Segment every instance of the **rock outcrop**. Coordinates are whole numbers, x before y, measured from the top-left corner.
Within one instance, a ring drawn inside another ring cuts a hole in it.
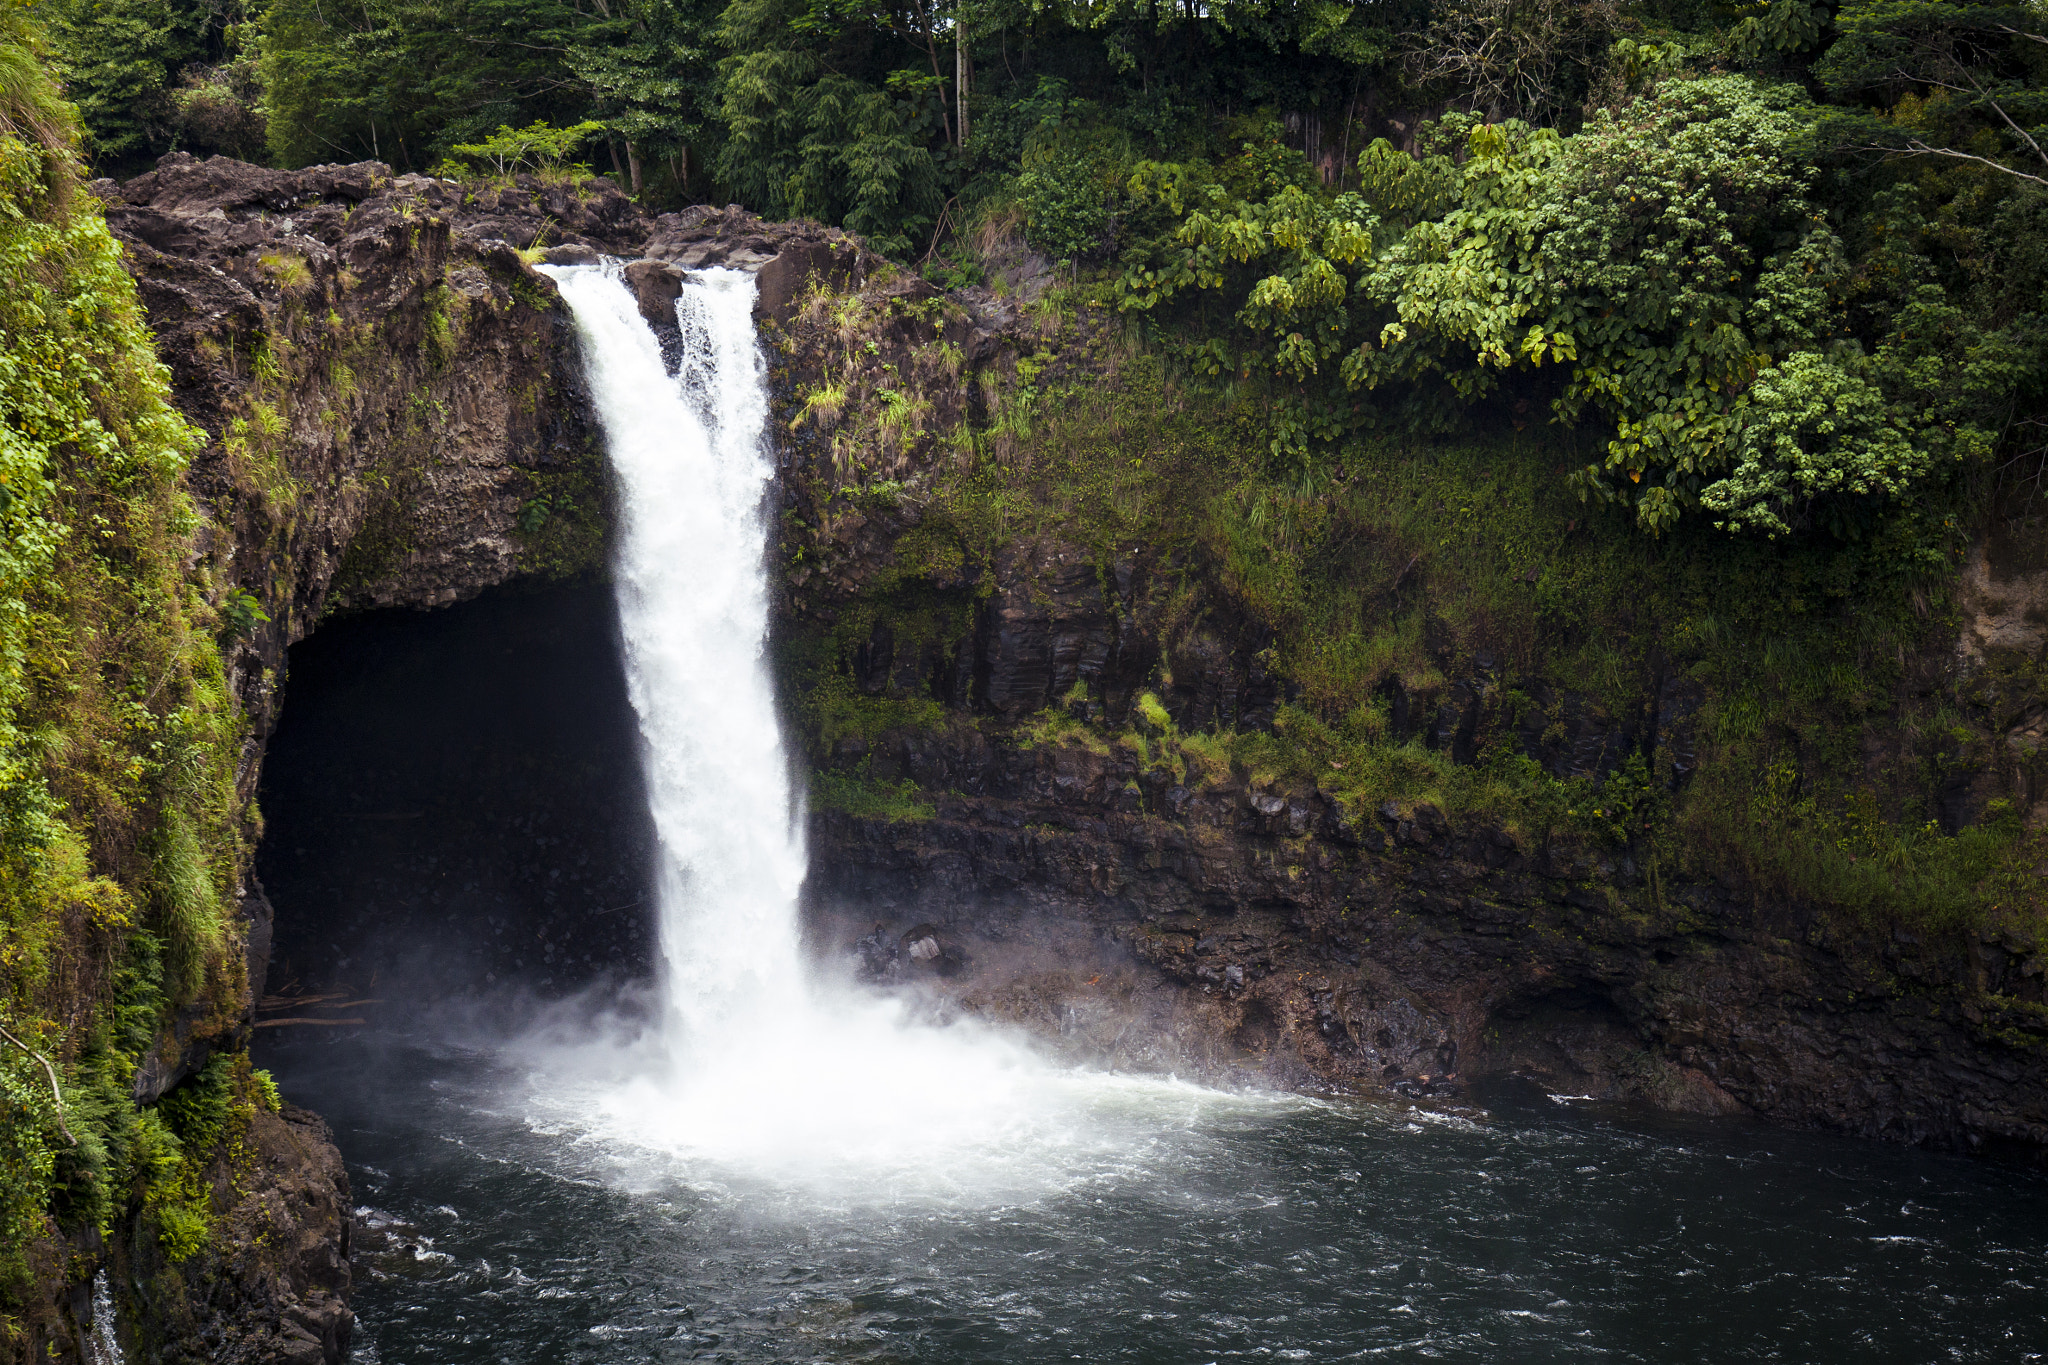
[[[951,708],[947,723],[838,742],[825,764],[880,789],[921,792],[929,816],[886,819],[829,811],[815,820],[813,895],[849,958],[877,974],[877,944],[920,924],[944,929],[968,969],[941,978],[893,955],[883,976],[923,985],[941,1008],[1024,1022],[1077,1055],[1214,1076],[1409,1095],[1449,1093],[1475,1075],[1518,1071],[1565,1090],[1709,1112],[1737,1111],[1864,1136],[2048,1161],[2048,961],[2027,924],[1993,919],[1967,931],[1870,929],[1824,907],[1764,894],[1736,875],[1684,882],[1623,844],[1557,834],[1536,840],[1413,802],[1362,812],[1309,783],[1260,779],[1244,770],[1194,772],[1137,713],[1133,694],[1158,676],[1176,566],[1142,549],[1107,567],[1051,536],[1001,547],[973,593],[959,588],[968,630],[899,641],[878,624],[845,660],[851,683],[872,696],[933,696]],[[1427,697],[1386,697],[1390,726],[1465,765],[1487,748],[1510,743],[1561,779],[1593,779],[1642,754],[1660,788],[1683,787],[1699,763],[1701,686],[1678,671],[1645,681],[1640,707],[1616,709],[1540,678],[1505,683],[1483,650]],[[1970,704],[1973,740],[1993,761],[1958,768],[1956,823],[1969,823],[1994,799],[2038,800],[2039,647],[2014,647],[2047,605],[2009,546],[1999,576],[1971,561],[1977,603],[1958,653],[1982,658],[1942,685]],[[1220,609],[1175,642],[1159,702],[1178,731],[1269,725],[1282,690],[1260,664],[1260,630]],[[1074,722],[1067,731],[1021,724],[1048,713]],[[1152,740],[1107,742],[1118,727],[1144,727]]]
[[[1960,1150],[2048,1157],[2048,1069],[2042,1050],[2043,966],[2028,940],[1991,930],[1943,944],[1905,933],[1878,943],[1854,938],[1816,911],[1764,902],[1738,884],[1666,884],[1623,852],[1555,843],[1531,846],[1497,829],[1454,825],[1432,806],[1390,807],[1360,821],[1324,794],[1224,779],[1195,792],[1127,750],[1101,755],[1077,744],[1021,750],[960,726],[870,756],[885,781],[906,774],[937,795],[934,818],[894,822],[829,812],[814,825],[814,895],[850,959],[895,982],[920,982],[942,1010],[1025,1024],[1074,1057],[1251,1083],[1405,1095],[1453,1095],[1475,1076],[1519,1072],[1559,1090],[1701,1112],[1750,1112],[1781,1122]],[[899,955],[881,972],[869,938],[942,929],[965,970],[941,977]]]
[[[1520,833],[1413,801],[1362,810],[1315,784],[1178,753],[1170,735],[1269,730],[1290,691],[1266,664],[1272,635],[1174,548],[1136,544],[1108,554],[1046,525],[975,555],[944,554],[928,496],[823,498],[835,457],[792,398],[784,610],[789,658],[816,660],[791,680],[905,723],[860,733],[829,732],[823,791],[872,794],[814,815],[812,897],[845,961],[872,977],[929,995],[932,1008],[1024,1023],[1073,1056],[1209,1076],[1407,1096],[1456,1094],[1472,1077],[1514,1071],[1567,1091],[2048,1162],[2048,961],[2033,920],[1995,909],[1969,927],[1881,923],[1726,872],[1677,874],[1627,837]],[[1962,640],[1907,660],[1893,718],[1864,760],[1875,775],[1935,770],[1940,827],[1952,832],[1987,818],[2047,820],[2040,741],[2048,553],[2006,528],[1968,562]],[[1412,690],[1390,676],[1377,699],[1389,735],[1466,768],[1488,753],[1519,753],[1588,795],[1637,758],[1652,792],[1681,792],[1700,769],[1706,688],[1655,653],[1631,700],[1604,699],[1551,678],[1510,675],[1484,642],[1434,651],[1436,682]],[[1939,702],[1951,718],[1932,765],[1905,744]],[[913,961],[908,945],[935,932],[946,972]],[[945,452],[910,454],[897,477],[918,480]]]

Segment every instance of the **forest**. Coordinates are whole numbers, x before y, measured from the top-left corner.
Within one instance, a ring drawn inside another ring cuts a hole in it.
[[[367,159],[454,176],[534,170],[609,174],[654,209],[711,201],[841,226],[946,285],[979,279],[975,241],[1020,228],[1035,250],[1112,290],[1117,308],[1194,375],[1262,388],[1278,467],[1311,485],[1337,465],[1340,443],[1373,428],[1449,432],[1489,400],[1612,431],[1603,456],[1568,473],[1582,495],[1627,507],[1648,534],[1696,517],[1727,533],[1877,539],[1895,556],[1939,559],[1942,537],[1890,517],[1994,472],[2040,474],[2048,229],[2048,9],[2037,3],[1535,0],[1049,5],[998,0],[882,5],[752,0],[39,0],[53,55],[101,173],[129,174],[174,148],[291,165]]]

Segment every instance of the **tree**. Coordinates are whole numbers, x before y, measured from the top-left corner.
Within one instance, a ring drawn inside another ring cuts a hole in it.
[[[1406,57],[1409,72],[1421,84],[1451,89],[1459,102],[1496,122],[1510,116],[1548,124],[1579,105],[1592,81],[1592,72],[1613,36],[1627,25],[1619,0],[1449,0],[1415,39]]]
[[[1825,86],[1839,95],[1882,98],[1890,105],[1886,117],[1863,124],[1870,148],[1902,155],[1965,161],[2048,188],[2048,13],[2036,4],[1987,3],[1982,0],[1851,0],[1834,17],[1840,35],[1815,68]]]
[[[587,121],[565,128],[556,128],[541,121],[519,130],[503,124],[490,136],[472,144],[457,144],[449,149],[451,158],[475,166],[489,166],[496,178],[509,179],[521,170],[550,175],[564,170],[576,148],[604,129],[596,121]]]
[[[630,186],[636,195],[643,191],[643,160],[649,155],[674,160],[678,191],[688,193],[692,147],[715,146],[717,139],[714,48],[717,7],[710,0],[628,0],[619,7],[615,30],[593,32],[567,52],[568,66],[592,93],[591,115],[625,142]]]
[[[902,254],[931,230],[944,203],[935,145],[945,142],[943,81],[912,66],[889,66],[914,51],[921,25],[934,22],[931,9],[863,14],[859,23],[849,24],[821,0],[735,0],[721,20],[719,38],[732,54],[720,63],[721,113],[727,136],[718,161],[720,177],[749,203],[769,214],[834,221],[868,238],[878,250]]]
[[[1276,394],[1275,452],[1304,464],[1357,426],[1387,418],[1439,430],[1511,382],[1520,399],[1544,395],[1560,424],[1607,430],[1604,455],[1570,475],[1582,494],[1624,505],[1653,534],[1699,514],[1726,530],[1782,535],[1814,520],[1849,529],[1863,509],[1909,501],[1925,482],[1984,459],[1996,443],[2012,399],[2043,353],[2037,318],[1986,326],[1935,288],[1910,301],[1865,304],[1873,332],[1861,338],[1850,328],[1851,259],[1814,195],[1813,112],[1795,88],[1720,77],[1668,81],[1631,106],[1596,116],[1578,136],[1452,115],[1434,133],[1455,149],[1410,157],[1379,141],[1360,158],[1361,194],[1333,196],[1271,174],[1251,193],[1148,167],[1131,189],[1178,207],[1172,239],[1131,253],[1120,288],[1124,308],[1147,313],[1183,294],[1236,300],[1229,328],[1185,353],[1214,376],[1263,377]]]
[[[197,0],[61,0],[49,13],[53,66],[81,113],[90,157],[107,168],[136,166],[172,147],[179,120],[173,93],[182,71],[227,56],[228,30],[237,12],[215,10]]]
[[[261,70],[266,88],[271,151],[288,166],[333,159],[375,158],[413,169],[430,165],[456,143],[478,139],[500,125],[574,124],[589,111],[591,93],[570,67],[569,53],[588,33],[617,22],[563,0],[275,0],[266,16]]]

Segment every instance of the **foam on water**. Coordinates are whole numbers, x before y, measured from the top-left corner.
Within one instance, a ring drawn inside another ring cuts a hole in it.
[[[639,718],[648,793],[660,846],[658,888],[664,966],[662,1028],[626,1044],[587,1043],[536,1050],[535,1105],[552,1121],[606,1142],[773,1179],[896,1198],[916,1189],[949,1198],[1008,1200],[1079,1179],[1211,1106],[1249,1103],[1185,1085],[1066,1070],[1048,1065],[1017,1041],[980,1028],[917,1026],[892,1002],[861,997],[809,976],[802,953],[797,901],[806,871],[800,800],[793,791],[764,652],[768,625],[765,497],[773,474],[766,443],[767,378],[752,319],[753,277],[725,269],[692,273],[676,306],[682,353],[674,376],[616,266],[550,268],[579,327],[590,388],[621,494],[615,571],[630,699]]]

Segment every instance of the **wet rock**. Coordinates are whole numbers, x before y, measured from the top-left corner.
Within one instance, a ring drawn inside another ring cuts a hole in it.
[[[192,1297],[192,1316],[160,1325],[169,1332],[161,1358],[189,1357],[225,1365],[253,1365],[282,1360],[314,1365],[337,1365],[347,1357],[355,1319],[349,1305],[352,1281],[353,1211],[347,1174],[326,1124],[316,1115],[288,1104],[280,1114],[258,1112],[251,1118],[245,1146],[232,1164],[218,1161],[212,1173],[217,1208],[224,1208],[213,1244],[179,1269],[204,1280],[206,1293]],[[146,1257],[127,1269],[129,1275],[163,1275]]]
[[[1697,743],[1695,737],[1696,718],[1705,700],[1705,688],[1699,682],[1681,675],[1665,677],[1659,686],[1655,703],[1654,748],[1659,771],[1667,783],[1674,788],[1684,783],[1698,767]]]
[[[919,923],[905,932],[898,938],[902,961],[909,968],[940,976],[951,976],[967,965],[967,956],[953,936],[932,922]]]
[[[543,205],[548,187],[530,179],[475,196],[432,177],[396,176],[378,162],[289,172],[176,153],[109,193],[108,225],[123,243],[181,411],[214,438],[195,456],[190,483],[226,536],[218,571],[258,595],[271,622],[251,639],[237,687],[260,687],[261,669],[279,667],[283,648],[334,607],[443,605],[475,595],[521,571],[521,504],[533,475],[562,467],[591,446],[572,331],[556,315],[554,282],[530,269],[514,248],[571,235],[580,245],[571,255],[619,250],[646,230],[636,206],[600,180],[558,220]],[[336,328],[375,363],[313,368],[267,400],[298,416],[283,472],[297,487],[334,492],[302,500],[284,528],[233,469],[220,438],[245,413],[254,377],[245,358],[255,349],[315,353],[331,345]],[[417,442],[425,440],[435,452],[433,479],[417,477]],[[258,701],[256,735],[268,731]]]
[[[687,270],[720,267],[756,272],[756,315],[786,324],[814,280],[836,289],[864,280],[882,261],[846,233],[807,222],[769,222],[734,205],[723,208],[696,206],[657,218],[638,255]]]
[[[880,981],[893,979],[898,973],[902,954],[900,944],[888,933],[883,923],[877,922],[872,932],[858,941],[855,950],[861,963],[861,973],[867,980]],[[936,951],[935,939],[932,950]]]
[[[1697,1113],[1755,1112],[1779,1122],[2048,1160],[2048,1148],[2028,1137],[2048,1109],[2048,1072],[2000,1039],[2041,1036],[2019,1004],[2000,1014],[1979,998],[1942,1005],[1928,988],[1952,969],[1924,944],[1888,943],[1882,967],[1817,946],[1779,911],[1713,885],[1662,883],[1653,895],[1629,850],[1551,842],[1529,849],[1507,830],[1452,826],[1434,805],[1385,806],[1354,843],[1338,840],[1336,803],[1220,785],[1166,787],[1160,802],[1179,817],[1074,818],[1063,791],[1086,792],[1112,770],[1112,758],[1067,749],[1062,788],[1030,758],[981,737],[948,768],[958,789],[936,820],[887,824],[824,813],[812,827],[821,913],[837,902],[946,910],[947,935],[973,957],[943,985],[948,997],[986,1016],[1052,1030],[1066,1056],[1225,1078],[1240,1075],[1247,1050],[1304,1079],[1420,1098],[1453,1098],[1471,1075],[1527,1074],[1564,1093],[1608,1095]],[[2030,939],[1973,948],[1988,987],[2033,1001],[2048,987]],[[1295,808],[1315,803],[1322,813],[1293,836]],[[1261,823],[1270,818],[1306,847],[1282,845]],[[1112,979],[1127,982],[1109,1008],[1100,993]],[[1400,841],[1392,851],[1375,847],[1386,824]],[[1077,1031],[1067,1006],[1097,1022]]]
[[[1276,834],[1285,831],[1288,806],[1286,798],[1280,795],[1256,793],[1250,796],[1250,805],[1253,817],[1253,826],[1259,833]]]
[[[641,260],[627,263],[623,272],[624,281],[633,294],[641,314],[651,326],[658,328],[675,328],[677,324],[675,306],[685,283],[685,272],[676,265],[661,261]]]
[[[859,252],[850,241],[814,240],[789,241],[757,271],[757,310],[764,316],[786,322],[814,282],[835,290],[851,283],[859,267]]]

